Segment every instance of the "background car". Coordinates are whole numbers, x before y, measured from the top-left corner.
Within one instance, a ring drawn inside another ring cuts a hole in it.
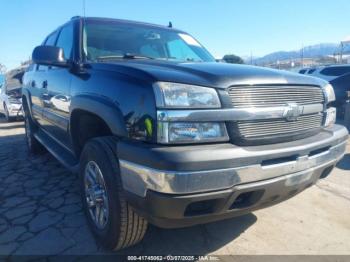
[[[344,118],[345,108],[346,103],[350,101],[350,64],[346,64],[344,65],[337,65],[323,66],[312,68],[305,68],[300,70],[299,73],[304,74],[323,79],[329,82],[333,86],[336,97],[336,101],[334,102],[334,106],[337,107],[338,117],[340,118]]]
[[[22,102],[21,98],[22,94],[21,92],[22,84],[22,78],[26,68],[19,68],[8,72],[5,76],[5,80],[2,84],[0,88],[0,113],[4,114],[6,119],[8,122],[15,118],[22,116]]]
[[[303,68],[299,70],[299,73],[302,74],[306,74],[310,68]]]
[[[300,74],[304,74],[309,75],[323,79],[329,81],[331,81],[339,77],[348,73],[350,73],[350,64],[348,64],[343,65],[336,65],[322,66],[310,68],[304,68],[299,71]]]
[[[342,119],[345,118],[346,106],[349,106],[350,100],[350,72],[346,74],[345,74],[330,81],[329,81],[332,86],[333,86],[336,98],[336,101],[334,102],[334,106],[337,107],[338,116]]]

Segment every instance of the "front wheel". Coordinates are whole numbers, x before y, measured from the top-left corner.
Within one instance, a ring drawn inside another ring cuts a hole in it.
[[[116,140],[112,137],[103,137],[90,140],[85,146],[81,155],[79,176],[83,206],[89,225],[97,240],[107,248],[117,250],[125,248],[134,245],[143,239],[147,229],[147,221],[136,213],[126,200],[122,188],[122,184],[119,172],[119,166],[116,153]]]

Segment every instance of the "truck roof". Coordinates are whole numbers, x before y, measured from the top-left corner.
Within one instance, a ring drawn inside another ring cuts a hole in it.
[[[143,22],[130,20],[122,19],[111,18],[99,17],[87,17],[75,16],[70,19],[72,20],[79,19],[83,19],[87,21],[94,21],[109,22],[107,21],[115,22],[123,24],[138,25],[150,27],[159,28],[169,30],[179,31],[183,32],[180,30],[176,29],[172,27],[161,25]]]

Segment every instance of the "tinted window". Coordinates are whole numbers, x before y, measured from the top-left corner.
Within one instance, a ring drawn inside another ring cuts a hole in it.
[[[308,74],[311,74],[315,72],[317,70],[315,69],[310,69],[308,72]]]
[[[50,34],[46,40],[44,45],[47,46],[53,46],[55,45],[58,34],[58,31],[56,31],[51,34]],[[43,65],[38,65],[37,70],[40,71],[44,71],[48,69],[50,67]]]
[[[66,59],[70,59],[71,57],[73,42],[73,28],[72,24],[66,25],[68,26],[63,27],[60,33],[57,41],[56,46],[62,48],[64,52],[64,55]]]
[[[350,72],[350,66],[339,66],[335,67],[330,67],[323,69],[320,73],[324,75],[331,76],[340,76],[342,75]]]
[[[305,74],[305,73],[307,70],[308,69],[303,69],[298,72],[301,74]]]
[[[47,39],[45,43],[46,46],[54,46],[58,35],[58,32],[56,31],[50,35]]]

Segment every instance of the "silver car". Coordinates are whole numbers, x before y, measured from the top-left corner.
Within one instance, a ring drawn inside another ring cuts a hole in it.
[[[0,85],[0,113],[4,114],[7,122],[10,122],[11,120],[22,116],[22,109],[21,90],[22,86],[21,81],[24,71],[20,69],[20,71],[6,75],[5,81]]]

